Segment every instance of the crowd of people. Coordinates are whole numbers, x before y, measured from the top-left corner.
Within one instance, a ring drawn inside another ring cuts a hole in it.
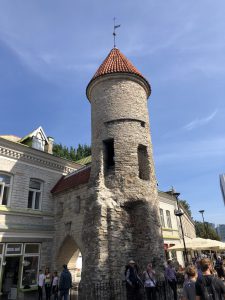
[[[67,267],[67,265],[63,265],[63,269],[59,278],[58,273],[56,270],[53,275],[47,267],[43,273],[43,270],[39,270],[38,285],[38,299],[41,300],[43,299],[43,294],[45,291],[45,298],[46,300],[50,300],[51,298],[55,300],[60,300],[62,299],[67,300],[69,295],[69,291],[72,286],[72,277]]]
[[[216,257],[212,260],[205,255],[203,255],[194,259],[192,263],[188,264],[185,269],[180,266],[175,264],[172,260],[168,261],[165,267],[165,274],[164,272],[165,279],[172,292],[174,300],[178,300],[177,283],[183,284],[182,295],[179,299],[186,300],[225,300],[225,265],[222,258],[220,256]],[[156,272],[153,268],[151,263],[148,264],[146,270],[141,274],[138,269],[137,264],[131,259],[126,267],[125,272],[127,295],[127,300],[141,300],[143,288],[144,289],[147,300],[154,300],[158,299],[157,296],[159,287],[159,283]]]
[[[183,284],[182,295],[182,300],[225,300],[225,261],[219,256],[214,258],[214,260],[209,259],[206,255],[195,258],[185,269],[170,259],[165,266],[164,277],[170,288],[173,295],[174,300],[178,300],[178,296],[177,287],[178,283]],[[147,300],[154,300],[159,299],[157,295],[159,295],[160,282],[151,262],[148,264],[144,272],[140,273],[137,265],[134,260],[130,260],[125,269],[125,273],[127,296],[127,300],[142,300],[142,292],[144,289]],[[44,272],[40,269],[38,281],[38,290],[39,300],[43,300],[43,294],[45,291],[45,299],[48,300],[52,299],[56,300],[61,299],[67,300],[69,295],[69,291],[72,286],[72,277],[66,265],[63,265],[63,269],[59,277],[56,270],[52,275],[47,267]]]

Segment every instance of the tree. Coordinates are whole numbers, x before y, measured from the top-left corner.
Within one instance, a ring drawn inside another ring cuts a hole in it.
[[[76,161],[91,155],[91,146],[89,146],[85,144],[83,145],[79,144],[77,149],[71,146],[69,149],[67,146],[63,146],[60,142],[60,144],[55,143],[53,146],[53,155],[71,160]]]
[[[185,200],[178,200],[179,202],[183,207],[189,215],[191,218],[192,216],[192,214],[191,209],[189,203]]]
[[[216,240],[220,241],[220,238],[214,229],[206,222],[205,221],[205,226],[203,222],[195,221],[196,236],[202,238],[208,238],[214,240]]]

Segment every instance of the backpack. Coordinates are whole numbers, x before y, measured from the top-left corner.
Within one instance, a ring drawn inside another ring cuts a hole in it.
[[[203,295],[202,299],[205,300],[220,300],[220,295],[219,297],[217,290],[216,292],[215,283],[216,279],[214,278],[211,279],[211,281],[210,285],[206,285],[206,282],[204,278],[202,278],[202,297]]]

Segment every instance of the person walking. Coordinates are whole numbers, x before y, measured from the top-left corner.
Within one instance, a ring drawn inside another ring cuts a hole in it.
[[[222,280],[221,280],[213,275],[212,274],[213,269],[211,261],[207,258],[203,258],[200,262],[200,266],[202,271],[202,278],[198,278],[195,284],[196,294],[196,300],[220,300],[225,299],[225,286]]]
[[[52,287],[52,293],[54,297],[54,300],[58,300],[58,282],[59,284],[58,280],[59,282],[58,278],[58,274],[56,270],[53,274]]]
[[[196,268],[193,266],[188,266],[186,269],[187,280],[184,283],[183,287],[183,291],[182,300],[196,300],[195,283],[198,275],[197,272]]]
[[[38,283],[38,300],[42,300],[43,298],[43,289],[45,278],[45,276],[42,270],[39,270]]]
[[[222,279],[225,277],[225,274],[223,266],[223,262],[220,256],[218,256],[216,261],[215,264],[215,269],[219,278]]]
[[[130,260],[125,270],[126,287],[127,293],[127,300],[141,300],[140,289],[141,284],[142,286],[142,282],[138,274],[138,271],[136,263],[132,260]]]
[[[50,300],[51,294],[51,274],[48,267],[45,270],[45,286],[46,300]]]
[[[177,294],[177,282],[175,269],[172,264],[172,261],[170,260],[168,260],[166,269],[165,270],[165,277],[168,282],[169,285],[173,291],[174,299],[175,300],[177,300],[178,299]]]
[[[155,300],[156,298],[156,283],[155,272],[152,267],[152,265],[150,262],[147,266],[147,267],[146,271],[143,272],[143,276],[144,286],[147,298],[147,300]]]
[[[60,298],[58,299],[62,300],[60,299],[68,300],[69,291],[72,286],[72,278],[71,274],[68,269],[66,264],[63,265],[63,270],[60,276],[59,284]]]

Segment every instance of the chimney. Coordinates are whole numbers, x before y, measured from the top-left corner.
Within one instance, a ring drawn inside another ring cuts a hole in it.
[[[48,144],[45,145],[45,152],[50,153],[48,154],[53,154],[53,150],[54,138],[50,137],[47,137],[48,141]]]

